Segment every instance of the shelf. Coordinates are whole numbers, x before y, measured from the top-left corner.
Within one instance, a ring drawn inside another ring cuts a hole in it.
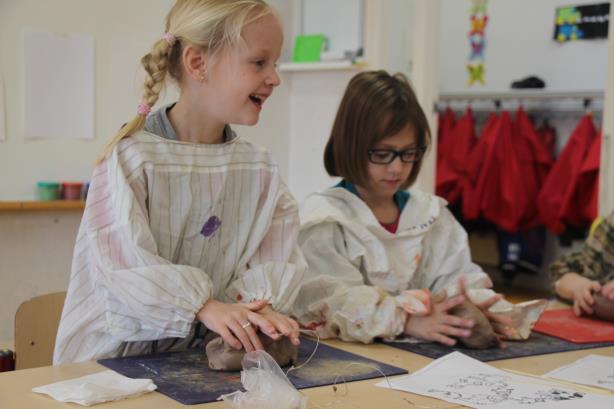
[[[85,201],[79,200],[56,200],[54,201],[0,201],[0,212],[12,212],[35,211],[82,211],[85,206]]]
[[[281,63],[279,68],[280,72],[304,72],[327,71],[357,70],[365,68],[366,64],[363,62],[358,62],[354,63],[348,60],[341,61],[327,61],[313,62],[297,63],[291,62],[285,63]]]
[[[604,97],[604,92],[600,90],[576,91],[551,91],[530,89],[532,90],[515,90],[500,92],[457,93],[439,94],[439,102],[458,100],[512,100],[516,99],[521,100],[540,100],[575,99],[598,99]]]

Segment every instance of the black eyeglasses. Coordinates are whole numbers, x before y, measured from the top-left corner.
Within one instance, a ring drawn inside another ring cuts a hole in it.
[[[368,157],[370,162],[376,164],[389,164],[393,162],[396,157],[400,157],[401,162],[406,163],[414,163],[420,160],[426,151],[426,147],[422,146],[405,150],[383,149],[368,149]]]

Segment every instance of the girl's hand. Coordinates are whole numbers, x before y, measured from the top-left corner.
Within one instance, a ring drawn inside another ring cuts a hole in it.
[[[513,321],[511,317],[493,313],[488,310],[499,301],[504,298],[502,294],[497,293],[481,303],[473,304],[482,311],[482,312],[492,324],[496,334],[499,339],[506,337],[505,329],[512,325]],[[465,296],[469,302],[472,302],[468,295],[464,277],[461,277],[458,282],[461,294]]]
[[[256,350],[262,350],[263,346],[256,332],[259,328],[267,335],[275,332],[275,328],[257,312],[268,306],[267,300],[253,302],[245,304],[236,303],[232,304],[223,303],[210,298],[196,315],[196,318],[208,328],[221,336],[223,340],[236,349],[244,348],[247,353]]]
[[[402,307],[406,313],[412,316],[423,316],[431,314],[432,295],[428,289],[420,289],[406,290],[401,292],[397,297],[398,302],[400,302]]]
[[[561,297],[568,300],[573,301],[573,309],[576,315],[580,316],[583,312],[589,315],[593,313],[592,305],[594,304],[594,300],[592,296],[593,292],[601,291],[601,286],[597,281],[593,281],[583,276],[573,272],[567,273],[556,282],[555,287],[556,293]],[[608,291],[612,291],[610,288]]]
[[[493,313],[489,311],[490,307],[497,303],[499,300],[503,299],[503,295],[498,293],[481,303],[473,305],[479,308],[491,323],[496,336],[500,340],[507,337],[506,329],[508,329],[513,323],[512,317]]]
[[[268,327],[266,332],[261,324],[260,329],[272,338],[276,340],[281,336],[280,333],[289,337],[292,343],[296,346],[300,345],[299,336],[299,324],[293,319],[275,311],[268,305],[261,309],[257,313],[263,321],[264,319]]]
[[[601,290],[602,295],[611,301],[614,300],[614,280],[611,281],[605,284]]]
[[[583,314],[592,315],[594,312],[592,306],[594,303],[594,299],[591,293],[601,291],[601,286],[599,282],[590,280],[584,277],[579,277],[575,284],[574,288],[572,289],[573,299],[573,309],[576,315],[579,316]]]
[[[439,342],[446,345],[453,346],[457,341],[450,336],[457,337],[468,337],[471,333],[471,329],[475,323],[471,320],[467,320],[448,314],[448,310],[458,305],[462,304],[465,300],[464,296],[459,295],[451,298],[440,301],[433,299],[432,312],[429,316],[413,316],[409,315],[405,327],[405,334],[427,340]]]

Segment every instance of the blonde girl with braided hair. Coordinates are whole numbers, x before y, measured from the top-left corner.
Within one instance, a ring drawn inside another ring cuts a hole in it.
[[[285,335],[298,346],[298,325],[286,315],[290,311],[306,264],[296,244],[299,224],[297,206],[280,177],[278,167],[267,151],[237,136],[229,124],[255,125],[265,102],[280,81],[276,68],[283,40],[282,28],[274,11],[263,0],[178,0],[167,16],[165,33],[141,61],[147,74],[137,115],[108,142],[95,168],[75,248],[70,281],[55,346],[54,364],[95,359],[183,349],[200,345],[206,333],[217,333],[232,347],[249,351],[262,348],[262,336],[277,339]],[[167,80],[175,80],[181,92],[177,102],[152,111]]]

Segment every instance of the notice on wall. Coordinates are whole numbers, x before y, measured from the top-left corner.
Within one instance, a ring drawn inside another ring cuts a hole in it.
[[[25,103],[24,116],[24,135],[25,139],[54,138],[85,139],[94,138],[94,40],[92,36],[84,35],[71,35],[29,31],[25,31],[23,36],[24,52],[24,99]]]
[[[596,4],[577,6],[570,6],[560,7],[556,9],[554,39],[561,43],[579,40],[604,39],[608,36],[610,5],[609,3]]]

